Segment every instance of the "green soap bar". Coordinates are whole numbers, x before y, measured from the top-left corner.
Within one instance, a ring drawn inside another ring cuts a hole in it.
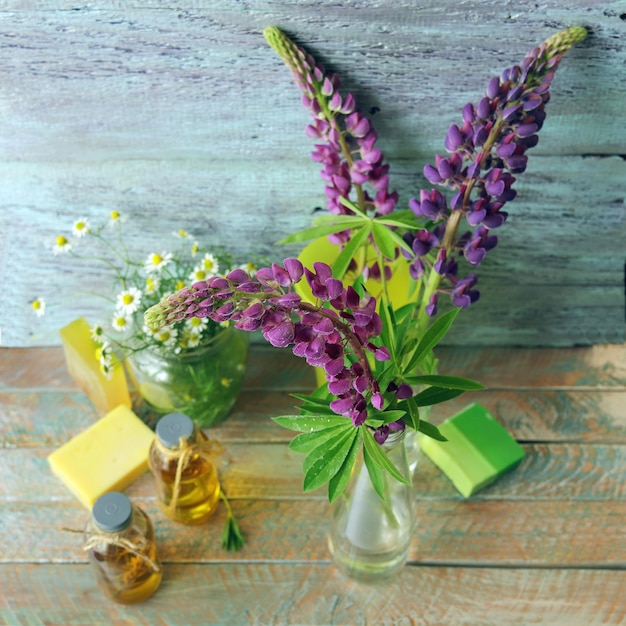
[[[524,457],[524,450],[481,404],[473,403],[438,426],[441,433],[448,441],[442,442],[425,436],[421,440],[421,449],[448,477],[463,496],[468,497],[495,480],[501,475],[517,466]]]

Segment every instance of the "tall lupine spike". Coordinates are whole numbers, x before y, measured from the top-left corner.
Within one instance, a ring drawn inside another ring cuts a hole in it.
[[[416,215],[445,224],[445,231],[439,246],[449,258],[453,249],[459,250],[470,264],[479,266],[488,251],[497,245],[497,237],[488,233],[503,224],[508,214],[501,209],[517,195],[512,186],[516,179],[513,174],[524,173],[527,163],[526,151],[538,144],[538,133],[546,118],[545,107],[549,99],[549,90],[556,70],[565,52],[585,38],[588,31],[582,27],[573,27],[557,33],[531,51],[520,64],[505,70],[500,77],[493,77],[488,83],[485,96],[475,105],[469,103],[464,107],[462,124],[451,126],[444,141],[449,157],[436,156],[435,165],[425,165],[424,174],[430,183],[453,190],[453,195],[448,203],[440,201],[436,212],[430,199],[437,192],[421,190],[419,200],[412,198],[408,205]],[[477,279],[473,273],[463,280],[456,276],[457,264],[448,264],[448,273],[431,272],[423,294],[418,326],[423,330],[427,326],[432,297],[445,277],[452,285],[451,296],[455,305],[465,307],[478,299],[478,291],[472,289]],[[456,234],[463,216],[472,230],[458,238]],[[417,255],[411,267],[422,267],[432,261]],[[439,256],[439,251],[435,248],[426,252],[432,258]]]
[[[306,128],[307,135],[325,142],[316,146],[311,158],[323,165],[321,175],[326,184],[327,208],[333,214],[348,214],[353,212],[340,200],[345,199],[357,205],[361,211],[384,216],[394,210],[399,194],[389,190],[388,167],[385,163],[381,151],[375,147],[377,137],[369,120],[356,108],[353,94],[343,97],[338,93],[339,81],[335,75],[327,74],[311,55],[300,48],[277,27],[269,27],[263,32],[267,42],[279,55],[290,69],[297,84],[303,92],[303,104],[309,108],[314,122]],[[337,244],[344,244],[349,238],[349,230],[329,237]]]
[[[305,358],[310,365],[324,368],[331,392],[337,397],[329,404],[332,410],[351,419],[356,427],[362,425],[368,414],[368,407],[381,408],[381,395],[379,385],[372,372],[367,354],[371,353],[376,361],[388,360],[390,355],[386,347],[374,345],[373,340],[381,334],[382,324],[376,310],[376,300],[368,295],[359,296],[352,287],[345,288],[340,281],[332,277],[331,267],[323,263],[314,263],[314,272],[304,268],[297,259],[286,259],[283,264],[259,269],[253,278],[241,269],[224,276],[217,276],[197,283],[163,299],[160,303],[147,310],[144,317],[147,326],[155,330],[179,320],[206,317],[218,322],[232,322],[236,328],[246,331],[260,330],[267,341],[275,347],[291,346],[295,355]],[[321,300],[319,306],[302,301],[292,287],[305,278]],[[249,288],[256,283],[257,289]]]

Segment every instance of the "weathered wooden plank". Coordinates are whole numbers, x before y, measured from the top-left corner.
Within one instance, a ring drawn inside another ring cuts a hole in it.
[[[626,506],[625,501],[561,500],[521,500],[420,500],[418,504],[418,525],[411,544],[409,559],[414,564],[447,565],[573,567],[613,568],[626,566],[626,548],[621,540]],[[183,527],[165,518],[154,501],[138,498],[138,502],[153,519],[162,558],[167,562],[222,562],[226,561],[275,562],[329,561],[326,538],[328,504],[321,499],[235,500],[232,504],[247,544],[238,553],[228,553],[219,547],[225,515],[223,506],[207,525],[200,527]],[[0,547],[0,562],[84,562],[80,536],[62,531],[64,527],[81,529],[89,513],[77,502],[63,500],[59,501],[38,502],[36,508],[28,501],[3,502],[2,513],[5,540]]]
[[[536,391],[531,389],[520,391],[491,391],[467,394],[432,408],[429,420],[437,424],[474,401],[483,404],[518,440],[531,442],[587,442],[621,444],[626,443],[626,416],[623,409],[626,399],[626,391]],[[80,393],[0,393],[0,439],[2,447],[39,446],[55,446],[60,445],[92,424],[99,416],[87,398]],[[244,390],[228,419],[208,431],[211,437],[226,443],[288,442],[292,435],[291,431],[276,426],[270,417],[294,413],[296,402],[287,392],[248,391]]]
[[[626,386],[626,350],[620,345],[596,345],[568,348],[524,348],[465,346],[442,346],[436,350],[440,373],[477,378],[491,390],[514,389],[618,389]],[[0,349],[0,388],[7,390],[61,390],[76,391],[76,387],[68,374],[61,347],[45,348]],[[252,345],[244,387],[250,391],[275,390],[290,392],[309,389],[315,384],[310,369],[302,359],[296,357],[287,349],[277,349],[264,344]]]
[[[244,258],[253,253],[266,253],[271,259],[297,253],[298,248],[275,248],[274,243],[286,234],[308,225],[313,208],[323,203],[322,185],[312,165],[304,178],[292,160],[265,172],[253,163],[242,169],[235,162],[186,164],[161,161],[97,164],[0,164],[0,223],[3,231],[14,233],[5,243],[5,263],[0,265],[0,283],[11,301],[22,304],[23,317],[0,311],[3,345],[59,344],[58,329],[80,313],[93,321],[109,318],[108,305],[99,298],[80,298],[65,306],[51,306],[82,289],[87,275],[91,284],[109,285],[107,272],[101,264],[73,262],[65,256],[55,257],[44,248],[62,229],[69,229],[74,220],[86,216],[96,222],[113,206],[130,213],[142,238],[131,237],[130,243],[142,258],[156,245],[161,249],[171,238],[170,233],[183,226],[210,243],[225,245]],[[616,242],[626,235],[626,214],[621,181],[626,177],[626,163],[621,159],[539,158],[519,184],[520,196],[500,234],[501,243],[478,270],[482,300],[460,318],[451,339],[456,343],[493,344],[560,345],[578,343],[616,343],[624,341],[623,257],[604,235],[610,229]],[[405,202],[420,189],[420,182],[413,173],[394,178]],[[27,306],[35,295],[47,296],[49,307],[45,317],[37,320]],[[255,212],[238,213],[242,206],[255,206]],[[413,163],[403,165],[412,172],[422,169]],[[221,200],[208,206],[206,199],[216,196]],[[309,180],[294,187],[292,179]],[[584,239],[584,251],[577,243]]]
[[[621,571],[502,569],[427,567],[406,567],[394,581],[393,587],[360,585],[343,577],[334,567],[321,564],[303,564],[286,567],[274,564],[167,565],[162,586],[150,600],[134,607],[111,604],[99,592],[87,565],[0,565],[0,597],[5,596],[0,611],[0,622],[17,626],[30,626],[44,623],[50,626],[74,626],[108,624],[157,626],[195,624],[240,626],[246,624],[273,626],[290,624],[363,626],[367,624],[393,625],[480,624],[487,626],[514,626],[544,623],[553,626],[606,626],[622,624],[626,618],[626,606],[623,595],[626,573]]]
[[[506,499],[511,500],[563,500],[626,501],[626,449],[623,445],[577,444],[524,444],[526,457],[514,471],[502,477],[494,484],[480,491],[473,499],[484,500]],[[222,485],[231,499],[253,498],[326,499],[325,488],[304,495],[302,488],[303,476],[301,468],[304,456],[289,451],[286,443],[266,444],[249,442],[244,444],[234,443],[225,444],[223,454],[215,459]],[[0,502],[21,501],[27,492],[30,502],[71,501],[73,497],[60,480],[52,474],[46,460],[52,448],[22,448],[3,451],[0,469]],[[422,455],[414,479],[414,491],[418,499],[462,499],[451,483],[429,459]],[[151,475],[147,473],[127,490],[133,498],[153,499],[156,493]]]
[[[0,13],[1,30],[0,49],[5,51],[5,131],[0,148],[8,157],[23,160],[57,160],[60,155],[79,160],[210,157],[217,153],[277,158],[293,154],[299,140],[275,129],[300,128],[303,118],[290,77],[263,40],[260,31],[271,22],[285,27],[343,77],[347,88],[356,91],[365,110],[376,105],[379,131],[390,151],[401,155],[415,152],[405,137],[415,137],[413,145],[438,150],[449,122],[458,118],[463,103],[480,98],[490,76],[519,61],[526,52],[561,27],[583,21],[594,29],[594,38],[573,52],[559,78],[558,88],[564,96],[553,103],[555,118],[546,132],[549,153],[617,153],[624,142],[624,128],[619,122],[623,97],[624,48],[617,42],[623,27],[617,0],[600,5],[590,0],[564,5],[553,2],[539,14],[528,6],[509,10],[490,0],[459,4],[452,1],[419,5],[396,1],[392,13],[375,2],[320,6],[320,2],[263,1],[251,8],[222,2],[142,9],[115,3],[109,9],[58,11],[58,3],[38,5],[33,10]],[[146,97],[150,97],[150,115],[145,114]],[[600,90],[613,97],[597,97]]]

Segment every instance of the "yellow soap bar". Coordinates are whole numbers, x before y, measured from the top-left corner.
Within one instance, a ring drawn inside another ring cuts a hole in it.
[[[95,355],[99,344],[91,337],[89,323],[83,318],[78,318],[61,329],[60,333],[63,345],[68,370],[74,381],[88,397],[101,414],[107,413],[121,404],[131,408],[132,406],[125,375],[122,365],[118,362],[113,365],[111,379],[107,378],[100,370],[100,365]]]
[[[52,453],[48,458],[52,471],[61,479],[75,496],[90,510],[97,497],[109,491],[121,491],[145,472],[148,468],[148,458],[149,450],[155,435],[130,409],[124,406],[118,406],[86,430],[76,436]]]

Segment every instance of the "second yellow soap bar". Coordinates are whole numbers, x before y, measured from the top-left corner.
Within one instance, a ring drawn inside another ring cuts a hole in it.
[[[120,491],[147,471],[149,450],[155,435],[131,410],[124,406],[119,406],[99,420],[95,424],[72,439],[48,456],[48,460],[52,470],[84,505],[90,509],[97,498],[108,491]]]
[[[63,345],[68,371],[76,383],[101,413],[105,413],[122,404],[130,408],[132,406],[122,363],[116,362],[112,369],[112,375],[109,380],[101,371],[99,363],[95,356],[98,344],[92,339],[88,322],[83,318],[78,318],[61,329],[60,333]]]

